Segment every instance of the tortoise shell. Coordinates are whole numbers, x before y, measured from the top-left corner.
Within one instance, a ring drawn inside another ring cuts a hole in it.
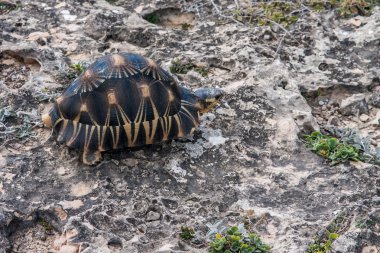
[[[57,140],[72,148],[82,150],[86,153],[131,147],[157,143],[168,140],[183,137],[192,133],[199,123],[199,105],[196,97],[191,91],[179,86],[174,78],[154,61],[136,54],[126,53],[119,53],[102,57],[97,60],[71,84],[55,102],[49,113],[52,128],[57,134]]]

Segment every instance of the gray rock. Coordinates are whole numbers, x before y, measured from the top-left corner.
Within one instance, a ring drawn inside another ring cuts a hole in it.
[[[301,132],[306,133],[314,132],[315,131],[319,131],[319,126],[317,122],[313,116],[311,115],[300,111],[300,112],[294,113],[295,116],[294,117],[295,121]]]
[[[373,106],[377,108],[380,108],[380,92],[376,92],[372,94],[368,97],[368,104]]]
[[[363,122],[365,122],[369,120],[369,116],[365,114],[361,114],[363,115],[360,115],[359,119]]]
[[[329,125],[338,126],[340,125],[340,121],[338,117],[334,116],[331,116],[328,120],[327,124]]]
[[[161,214],[157,212],[153,211],[149,211],[147,214],[146,219],[148,221],[155,221],[160,219],[161,218]]]
[[[59,253],[77,253],[79,248],[79,246],[69,245],[63,245],[58,252]]]
[[[9,252],[9,251],[11,248],[11,246],[9,242],[5,236],[3,236],[0,232],[0,253],[5,253]]]
[[[186,72],[185,79],[186,81],[192,84],[197,84],[201,83],[202,78],[203,78],[201,74],[198,72],[192,70],[187,73]]]
[[[378,209],[375,209],[370,212],[368,213],[370,214],[368,214],[370,218],[374,219],[378,219],[379,216],[380,218],[380,208],[376,208]],[[379,197],[373,199],[375,203],[380,201]]]
[[[354,232],[348,232],[343,235],[339,236],[335,241],[334,240],[331,246],[337,253],[355,253],[357,252],[357,248],[361,246],[359,241],[358,238],[358,234]]]
[[[379,205],[380,205],[380,197],[373,197],[372,200],[373,203]],[[378,209],[378,213],[380,217],[380,209]]]
[[[369,109],[367,103],[365,99],[366,96],[363,94],[355,94],[341,101],[339,110],[341,114],[346,116],[351,115],[359,115],[364,113],[368,113]]]

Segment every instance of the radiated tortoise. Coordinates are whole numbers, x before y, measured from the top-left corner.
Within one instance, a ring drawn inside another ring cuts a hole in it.
[[[67,88],[56,100],[49,113],[41,116],[45,125],[52,128],[57,135],[57,140],[72,148],[83,151],[82,160],[85,164],[94,164],[102,159],[101,153],[108,150],[146,145],[158,143],[168,140],[181,138],[192,134],[199,124],[200,114],[213,108],[218,102],[224,93],[221,89],[211,88],[198,89],[194,92],[179,85],[177,81],[154,61],[139,55],[128,53],[118,53],[105,56],[98,59],[72,83]]]

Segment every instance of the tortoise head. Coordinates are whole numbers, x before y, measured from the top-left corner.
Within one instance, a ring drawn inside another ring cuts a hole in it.
[[[52,128],[52,119],[49,113],[45,113],[47,114],[43,114],[41,117],[44,124],[46,126],[49,128]]]
[[[201,105],[200,113],[205,113],[211,110],[216,106],[217,106],[219,102],[223,97],[225,93],[222,89],[214,88],[203,88],[195,91],[195,95],[199,98],[200,107]]]
[[[53,127],[53,122],[51,121],[53,121],[51,117],[51,108],[48,113],[42,114],[41,117],[42,121],[46,127],[51,128]]]

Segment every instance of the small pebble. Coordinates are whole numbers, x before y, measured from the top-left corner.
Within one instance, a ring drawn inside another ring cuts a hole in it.
[[[317,117],[317,120],[318,124],[322,124],[323,122],[323,118],[319,117]]]
[[[335,116],[331,116],[328,120],[328,125],[338,126],[340,122],[339,118]]]
[[[372,203],[376,204],[380,204],[380,197],[376,196],[372,198]]]
[[[147,221],[152,221],[159,220],[161,216],[161,214],[157,212],[151,211],[149,211],[146,218]]]
[[[363,115],[359,115],[361,116],[359,117],[362,122],[365,122],[369,120],[369,116],[365,114],[361,114]]]
[[[324,101],[321,100],[318,102],[320,106],[323,106],[325,104]]]
[[[75,245],[63,245],[59,251],[58,253],[77,253],[79,248],[79,246]]]
[[[138,160],[136,159],[131,158],[127,158],[127,159],[122,160],[122,163],[128,166],[129,167],[134,167],[134,166],[138,165]]]
[[[267,34],[266,35],[265,34],[263,38],[265,39],[263,40],[270,40],[271,38],[271,36]]]
[[[145,224],[141,224],[137,226],[137,229],[142,233],[146,233],[147,227]]]

